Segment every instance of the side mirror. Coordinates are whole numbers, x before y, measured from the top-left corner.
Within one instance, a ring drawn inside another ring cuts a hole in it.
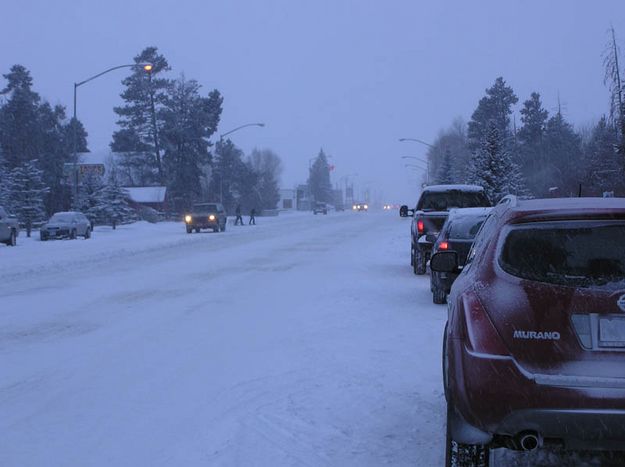
[[[459,268],[458,265],[458,256],[457,252],[453,251],[442,251],[436,253],[431,257],[430,262],[430,270],[437,272],[443,272],[450,273],[457,272]]]

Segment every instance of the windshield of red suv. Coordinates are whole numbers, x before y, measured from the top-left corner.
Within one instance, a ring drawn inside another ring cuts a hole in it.
[[[500,257],[500,265],[506,272],[521,278],[541,282],[586,287],[590,286],[623,285],[625,278],[625,222],[621,221],[598,222],[594,221],[537,223],[509,228]]]
[[[450,191],[446,192],[434,192],[424,193],[416,210],[433,211],[446,211],[453,208],[484,207],[489,207],[490,203],[483,192],[473,192]]]

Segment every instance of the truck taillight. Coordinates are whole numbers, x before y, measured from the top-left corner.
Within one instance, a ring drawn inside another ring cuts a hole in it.
[[[449,245],[447,241],[441,241],[438,247],[439,250],[447,250],[449,249]]]
[[[424,231],[424,224],[423,220],[419,219],[417,222],[417,227],[418,233],[423,233]]]

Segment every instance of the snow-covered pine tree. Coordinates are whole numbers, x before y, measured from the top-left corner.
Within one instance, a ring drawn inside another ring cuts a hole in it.
[[[105,186],[99,191],[100,204],[98,210],[100,215],[105,219],[111,222],[113,229],[116,229],[116,225],[132,218],[132,210],[129,206],[127,200],[128,195],[125,189],[120,186],[114,174]]]
[[[316,201],[325,202],[332,202],[332,187],[330,179],[330,170],[327,158],[322,148],[309,170],[309,177],[308,182],[310,191]]]
[[[8,200],[9,202],[9,183],[10,173],[5,164],[0,153],[0,205],[9,210]]]
[[[520,111],[523,125],[519,130],[517,134],[518,140],[518,162],[532,192],[539,194],[546,192],[550,182],[548,177],[549,171],[546,162],[544,138],[548,112],[543,108],[539,93],[533,92],[528,100],[524,102],[523,107]]]
[[[436,178],[436,183],[441,184],[452,184],[456,182],[454,175],[454,168],[452,162],[452,156],[451,151],[447,148],[444,152],[441,162],[437,171]]]
[[[500,132],[495,122],[489,122],[484,138],[481,149],[474,152],[471,164],[470,182],[484,187],[487,195],[494,204],[507,194],[514,194],[520,196],[527,196],[519,166],[512,160],[512,156],[505,148],[505,144],[501,137]]]
[[[619,162],[619,155],[617,149],[618,139],[614,131],[607,122],[606,118],[603,116],[593,129],[591,137],[585,149],[584,170],[586,177],[585,181],[588,186],[584,191],[592,195],[601,196],[603,192],[609,192],[611,191],[620,192],[623,187],[622,175],[624,170]]]
[[[27,236],[30,238],[33,224],[44,220],[46,216],[44,201],[45,195],[50,189],[43,184],[43,172],[37,166],[37,160],[32,160],[24,163],[13,169],[10,174],[9,183],[9,203],[11,208],[18,218],[26,227]]]
[[[89,174],[84,177],[78,191],[77,196],[73,204],[73,209],[82,212],[91,222],[92,226],[102,218],[101,206],[102,190],[104,186],[101,176],[94,174]]]

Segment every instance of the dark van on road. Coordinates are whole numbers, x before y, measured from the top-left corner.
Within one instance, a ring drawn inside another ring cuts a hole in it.
[[[474,185],[435,185],[424,188],[414,211],[411,228],[411,263],[414,273],[418,275],[425,274],[427,265],[433,245],[437,238],[447,218],[449,210],[455,208],[482,207],[490,207],[491,204],[482,187]]]
[[[494,208],[478,233],[464,268],[452,287],[448,300],[449,313],[443,343],[443,380],[447,404],[447,465],[478,466],[487,465],[490,448],[503,448],[532,451],[543,445],[557,445],[566,449],[625,451],[625,241],[625,198],[575,198],[519,201],[509,196]],[[431,270],[439,272],[458,273],[458,253],[451,251],[439,251],[431,258]]]

